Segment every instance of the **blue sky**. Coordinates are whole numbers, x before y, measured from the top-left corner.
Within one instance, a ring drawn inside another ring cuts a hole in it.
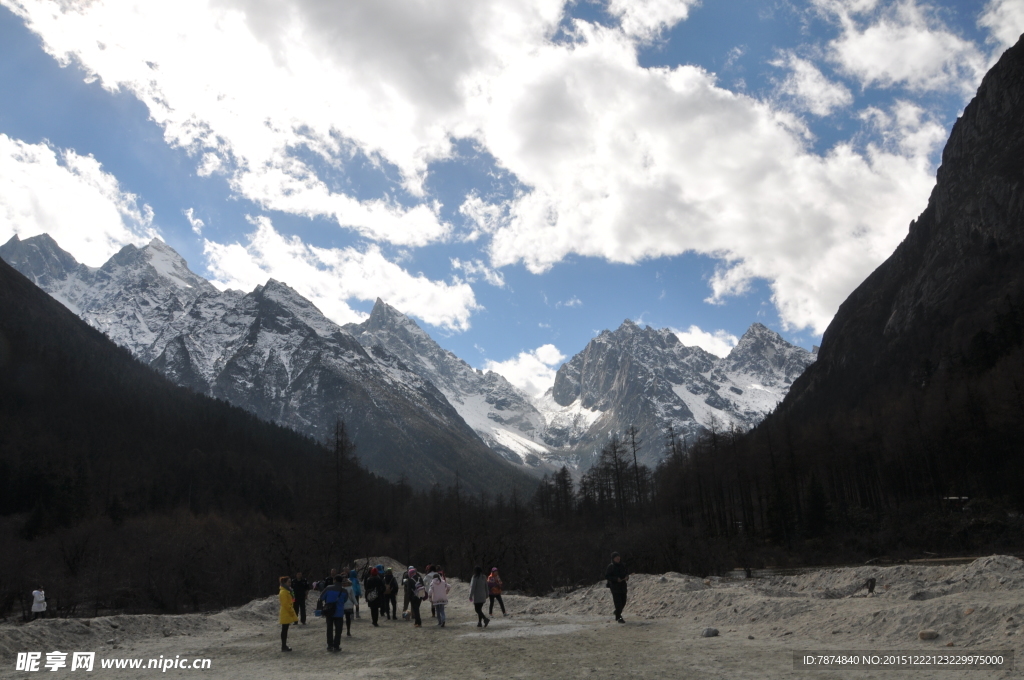
[[[230,0],[185,0],[181,2],[0,0],[0,241],[47,231],[80,260],[97,266],[123,245],[160,236],[217,285],[249,289],[271,277],[289,283],[340,324],[364,318],[378,296],[418,319],[441,344],[477,367],[494,368],[531,392],[542,390],[563,358],[580,351],[596,332],[626,320],[677,329],[684,341],[722,353],[756,320],[804,347],[817,342],[839,304],[892,251],[927,201],[943,142],[989,66],[1024,30],[1024,0],[953,2],[846,0],[694,2],[690,0],[439,0],[433,3]]]

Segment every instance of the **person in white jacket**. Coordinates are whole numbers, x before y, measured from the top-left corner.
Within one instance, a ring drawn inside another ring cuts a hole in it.
[[[32,592],[33,601],[31,607],[32,617],[31,621],[37,618],[45,618],[45,613],[47,606],[44,589],[41,585],[39,588]]]
[[[448,602],[448,594],[450,590],[450,586],[445,579],[443,572],[439,572],[428,588],[428,596],[435,610],[439,627],[444,627],[446,619],[445,612],[445,607]]]
[[[353,615],[355,608],[355,602],[354,589],[351,579],[345,578],[342,582],[342,586],[348,595],[344,605],[344,619],[346,627],[346,635],[351,638],[351,628]]]

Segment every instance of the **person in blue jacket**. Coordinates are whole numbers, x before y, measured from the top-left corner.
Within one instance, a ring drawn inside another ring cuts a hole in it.
[[[345,605],[348,595],[343,583],[343,576],[336,576],[333,584],[324,589],[317,606],[323,612],[326,622],[327,649],[331,652],[340,652],[340,642],[345,615]]]
[[[356,570],[352,569],[349,573],[349,579],[352,583],[352,587],[355,598],[355,617],[360,619],[359,608],[360,598],[362,595],[363,589]]]

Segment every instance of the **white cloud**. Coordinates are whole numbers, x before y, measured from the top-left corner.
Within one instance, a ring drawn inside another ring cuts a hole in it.
[[[361,202],[316,173],[325,164],[341,175],[353,154],[396,167],[410,192],[422,192],[429,162],[449,156],[453,139],[471,138],[523,187],[512,200],[492,203],[470,194],[459,208],[472,227],[465,240],[481,240],[493,270],[518,262],[539,273],[573,253],[624,263],[693,251],[719,258],[724,265],[711,281],[713,301],[740,291],[754,278],[768,279],[785,328],[823,330],[847,294],[891,252],[927,201],[935,170],[922,149],[929,145],[929,130],[918,142],[869,146],[863,152],[841,143],[822,156],[806,148],[807,129],[796,116],[717,85],[715,76],[695,67],[643,68],[638,64],[637,45],[685,17],[691,3],[648,0],[639,4],[611,3],[621,25],[609,28],[576,21],[575,40],[557,44],[550,41],[563,15],[565,0],[440,0],[430,3],[384,0],[267,2],[263,0],[181,0],[172,4],[134,0],[0,0],[25,19],[58,59],[78,59],[109,88],[124,87],[144,101],[170,142],[191,150],[202,173],[225,175],[237,192],[276,210],[331,217],[370,239],[415,247],[456,237],[429,197],[410,209],[387,197]],[[885,11],[866,1],[827,5],[845,23],[832,49],[844,69],[866,83],[924,88],[957,87],[976,75],[977,53],[910,1]],[[466,327],[472,290],[421,299],[436,301],[443,326]],[[843,97],[826,86],[815,100],[820,109]],[[224,270],[224,280],[249,276],[242,261],[238,274]],[[291,240],[295,250],[315,250]]]
[[[665,30],[687,18],[690,7],[699,4],[698,0],[610,0],[608,7],[609,14],[619,17],[622,31],[627,35],[646,42],[658,37]]]
[[[320,178],[318,163],[339,170],[358,151],[373,161],[396,164],[407,189],[420,194],[428,162],[451,153],[451,138],[473,134],[471,99],[482,95],[489,74],[519,53],[530,51],[559,25],[563,4],[556,0],[440,0],[429,3],[381,0],[326,3],[318,0],[272,3],[261,0],[181,0],[171,3],[136,0],[1,0],[43,38],[45,48],[62,63],[75,59],[107,88],[128,90],[144,102],[169,141],[196,154],[200,174],[224,173],[236,191],[270,209],[329,217],[373,240],[416,246],[448,238],[451,226],[440,220],[436,203],[427,201],[409,209],[386,197],[362,201]]]
[[[378,247],[371,245],[362,250],[354,248],[326,249],[306,245],[299,238],[287,238],[278,233],[266,217],[253,218],[256,229],[249,237],[247,244],[219,244],[206,240],[204,248],[214,283],[220,287],[250,290],[272,278],[283,281],[315,304],[327,317],[340,324],[362,320],[364,315],[350,308],[346,301],[352,299],[371,301],[380,297],[395,307],[432,325],[453,330],[468,330],[470,314],[479,308],[469,284],[432,281],[421,275],[413,275],[386,259]]]
[[[183,212],[191,226],[193,232],[197,235],[201,236],[205,223],[199,218],[194,216],[194,208],[189,208],[183,211]]]
[[[518,356],[502,362],[486,361],[484,369],[498,373],[505,377],[508,381],[534,398],[540,397],[553,385],[557,369],[566,358],[553,344],[545,344],[533,350],[521,352]]]
[[[978,21],[978,25],[988,29],[991,34],[991,39],[997,44],[996,58],[1006,49],[1017,43],[1024,31],[1024,0],[991,0],[985,7],[984,11]]]
[[[582,30],[586,40],[570,47],[550,46],[511,68],[494,94],[492,115],[484,132],[484,143],[509,171],[534,189],[508,203],[509,218],[495,227],[490,246],[494,266],[523,262],[531,271],[542,272],[572,252],[622,263],[692,251],[719,257],[725,266],[712,282],[713,300],[739,292],[755,277],[769,280],[785,327],[824,330],[841,301],[893,250],[924,205],[935,178],[931,159],[870,145],[863,154],[841,143],[822,157],[806,149],[800,123],[757,100],[718,88],[712,75],[690,65],[671,69],[644,69],[637,65],[635,47],[616,30],[588,27]]]
[[[781,68],[788,68],[791,72],[779,86],[779,91],[794,98],[802,108],[818,116],[828,116],[835,108],[843,108],[853,103],[853,95],[844,85],[828,80],[814,64],[789,52],[783,59],[771,63]]]
[[[896,100],[889,110],[885,111],[877,107],[870,107],[860,112],[859,117],[875,129],[884,144],[898,151],[912,156],[927,157],[933,154],[945,140],[947,136],[945,128],[929,116],[923,108],[907,100]]]
[[[139,206],[136,196],[123,190],[114,176],[104,171],[100,163],[91,156],[82,156],[71,150],[59,150],[44,144],[29,144],[0,133],[0,244],[16,235],[23,239],[46,232],[80,262],[98,267],[127,244],[143,245],[157,234],[152,226],[153,214],[149,205]]]
[[[482,260],[469,260],[465,261],[457,258],[451,258],[452,269],[463,272],[466,282],[473,283],[482,277],[485,281],[491,285],[501,288],[505,288],[505,281],[501,272],[490,268]]]
[[[582,301],[576,296],[572,296],[567,300],[557,302],[554,307],[559,308],[565,307],[570,308],[575,307],[582,306]]]
[[[697,346],[719,357],[725,357],[738,342],[738,338],[724,330],[717,330],[713,332],[704,331],[696,325],[692,325],[685,331],[671,329],[683,345],[690,347]]]
[[[831,58],[848,74],[858,79],[864,87],[876,86],[886,88],[901,86],[913,91],[943,91],[959,89],[965,93],[973,92],[985,70],[985,58],[973,43],[957,35],[931,14],[931,8],[914,0],[901,0],[880,9],[876,3],[848,3],[841,0],[815,0],[825,11],[833,14],[842,27],[842,35],[830,43]]]

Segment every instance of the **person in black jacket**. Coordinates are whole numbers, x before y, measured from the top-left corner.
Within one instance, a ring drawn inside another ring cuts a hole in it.
[[[422,624],[420,613],[420,606],[425,596],[425,587],[423,583],[423,579],[413,566],[409,566],[404,584],[405,591],[410,603],[414,623],[414,627],[420,628]]]
[[[616,621],[620,623],[626,623],[621,615],[627,600],[627,583],[629,576],[628,570],[621,560],[621,556],[616,552],[612,552],[612,561],[609,565],[606,571],[607,586],[611,591],[615,609],[614,613]]]
[[[372,624],[374,627],[378,627],[378,621],[380,610],[385,605],[384,586],[383,581],[376,567],[370,569],[370,574],[364,581],[363,586],[365,593],[365,597],[370,607]]]
[[[303,577],[303,573],[299,571],[291,582],[295,598],[295,608],[302,624],[306,625],[306,600],[310,587],[309,582]]]
[[[386,568],[382,579],[385,589],[383,597],[383,607],[387,618],[397,620],[397,597],[399,585],[391,567]]]

